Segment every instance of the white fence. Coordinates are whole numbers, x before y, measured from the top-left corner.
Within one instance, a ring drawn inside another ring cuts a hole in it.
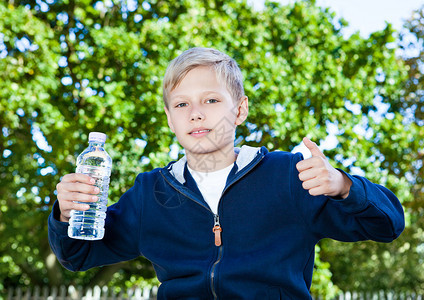
[[[68,287],[62,286],[60,287],[45,287],[41,288],[37,287],[33,288],[8,288],[6,294],[6,300],[113,300],[151,300],[156,299],[157,291],[157,287],[149,288],[134,288],[122,290],[117,294],[113,289],[106,287],[102,287],[96,286],[93,288],[84,289],[83,287],[76,287],[70,286]],[[369,293],[346,292],[338,296],[335,300],[420,300],[424,300],[424,295],[419,295],[412,292],[399,293],[380,291],[381,292]],[[324,299],[321,297],[316,297],[317,300]]]
[[[157,287],[149,288],[136,288],[121,290],[118,294],[112,289],[105,286],[103,287],[96,286],[93,288],[89,288],[85,289],[81,286],[76,288],[72,286],[67,287],[63,286],[58,287],[36,287],[32,289],[28,288],[23,289],[19,287],[15,289],[11,288],[7,289],[6,300],[113,300],[145,300],[156,299],[157,291]]]
[[[415,293],[411,292],[396,293],[389,291],[390,292],[382,291],[377,292],[346,292],[340,295],[335,299],[342,300],[383,300],[381,299],[388,300],[424,300],[424,295],[419,295]]]

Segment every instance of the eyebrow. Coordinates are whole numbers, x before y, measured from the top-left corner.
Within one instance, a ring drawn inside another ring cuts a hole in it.
[[[212,95],[210,94],[216,95],[222,97],[223,97],[223,94],[219,92],[215,91],[204,91],[206,92],[202,92],[201,95],[202,98],[208,95]],[[182,99],[189,100],[190,98],[189,96],[181,94],[177,94],[176,96],[171,97],[171,100],[178,99]]]
[[[169,103],[171,103],[175,101],[184,100],[188,101],[188,100],[192,99],[187,95],[182,94],[178,94],[174,96],[169,98]],[[218,98],[221,98],[225,96],[221,93],[216,91],[205,91],[199,95],[201,96],[199,97],[204,98],[210,95],[214,95]]]
[[[218,96],[220,97],[224,96],[219,92],[215,91],[206,91],[202,93],[201,96],[204,97],[208,95],[209,95],[213,94]]]

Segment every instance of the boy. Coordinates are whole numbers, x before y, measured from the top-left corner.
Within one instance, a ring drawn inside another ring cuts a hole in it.
[[[248,99],[244,94],[241,72],[233,59],[215,49],[195,48],[186,51],[170,63],[164,78],[164,100],[168,124],[185,150],[185,156],[177,162],[172,162],[166,167],[139,174],[133,187],[124,194],[118,202],[108,208],[104,239],[99,241],[86,241],[74,240],[67,237],[67,227],[71,209],[86,210],[88,205],[73,202],[92,202],[95,190],[88,176],[80,174],[66,174],[57,186],[58,199],[49,218],[49,241],[60,262],[68,269],[76,271],[132,259],[142,255],[151,261],[161,283],[157,299],[312,299],[309,293],[314,263],[314,246],[321,238],[331,238],[344,241],[372,240],[389,243],[400,235],[404,227],[403,209],[396,196],[387,189],[358,176],[352,176],[332,167],[317,146],[305,137],[304,142],[313,155],[304,161],[301,155],[244,146],[239,149],[234,148],[235,129],[246,119],[248,112]]]

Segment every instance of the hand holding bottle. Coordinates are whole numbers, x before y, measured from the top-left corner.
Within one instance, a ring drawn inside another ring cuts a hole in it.
[[[76,173],[68,174],[64,176],[62,180],[57,186],[57,197],[61,213],[60,217],[60,221],[69,222],[68,231],[68,236],[72,238],[87,240],[98,240],[103,238],[107,206],[107,200],[112,164],[112,159],[104,148],[106,137],[105,133],[95,132],[89,133],[89,145],[77,158],[77,164]]]
[[[99,188],[95,186],[95,180],[88,175],[75,173],[64,175],[62,179],[56,186],[57,193],[57,197],[61,213],[60,217],[60,221],[64,222],[68,222],[71,216],[71,210],[85,211],[90,208],[89,203],[97,202],[98,198]],[[79,203],[77,202],[85,202],[88,204]]]

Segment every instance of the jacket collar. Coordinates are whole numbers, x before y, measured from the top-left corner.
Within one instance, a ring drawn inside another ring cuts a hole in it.
[[[257,147],[252,147],[244,145],[240,148],[236,147],[234,152],[238,155],[235,163],[237,167],[236,174],[245,168],[249,163],[253,161],[255,157],[266,149]],[[187,162],[186,155],[176,162],[169,164],[167,168],[168,170],[175,179],[182,184],[184,184],[186,180],[185,181],[184,172],[185,166]]]

